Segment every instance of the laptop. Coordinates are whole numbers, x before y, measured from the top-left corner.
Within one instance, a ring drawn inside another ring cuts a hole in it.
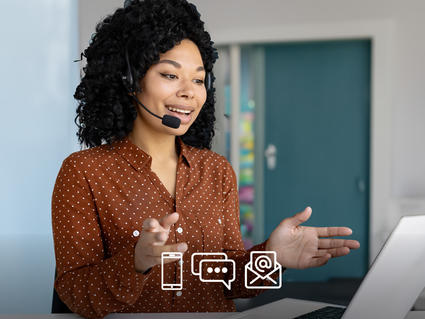
[[[347,308],[319,303],[323,306],[311,312],[311,307],[301,307],[308,302],[286,298],[267,305],[245,311],[227,318],[238,319],[260,318],[297,318],[301,319],[314,318],[337,318],[348,319],[371,318],[402,319],[406,317],[419,295],[425,287],[425,215],[402,217],[382,248]],[[284,315],[287,309],[291,316]],[[294,313],[294,307],[299,306]]]

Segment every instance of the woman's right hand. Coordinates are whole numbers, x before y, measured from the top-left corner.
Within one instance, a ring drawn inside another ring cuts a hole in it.
[[[188,247],[186,243],[181,243],[170,245],[165,245],[167,240],[171,225],[177,222],[180,215],[176,212],[165,216],[159,221],[157,219],[151,218],[144,220],[143,224],[143,228],[138,241],[135,247],[135,267],[136,271],[143,273],[147,271],[150,268],[158,264],[161,264],[161,252],[185,252]],[[173,262],[179,259],[168,259],[163,263]]]

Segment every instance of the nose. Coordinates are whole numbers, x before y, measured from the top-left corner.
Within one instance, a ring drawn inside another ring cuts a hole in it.
[[[182,97],[186,98],[191,99],[193,98],[195,94],[193,86],[195,85],[192,81],[188,80],[183,80],[181,86],[178,91],[177,94],[178,97]]]

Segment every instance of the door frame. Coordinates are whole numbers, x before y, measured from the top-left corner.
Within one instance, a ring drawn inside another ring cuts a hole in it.
[[[225,29],[225,31],[212,33],[216,45],[228,45],[233,52],[232,63],[240,64],[240,46],[244,44],[256,44],[276,42],[312,41],[331,40],[366,39],[371,40],[371,80],[370,131],[370,158],[369,163],[370,169],[369,194],[370,198],[369,209],[369,264],[371,264],[379,252],[386,239],[383,235],[388,233],[386,220],[391,204],[391,170],[392,166],[391,139],[391,119],[392,113],[391,82],[390,78],[392,66],[394,23],[390,20],[368,20],[364,21],[346,21],[324,24],[295,24],[269,27],[255,26],[244,28]],[[256,173],[256,200],[260,201],[256,207],[264,207],[262,194],[257,191],[263,189],[262,174]],[[239,154],[239,147],[237,139],[238,126],[232,125],[232,131],[233,141],[231,147],[231,154]],[[240,79],[233,75],[231,79],[232,96],[240,96]],[[256,149],[264,150],[264,131],[256,137]],[[232,114],[238,115],[239,111],[239,100],[235,98],[232,102]],[[263,168],[264,156],[255,156],[256,168]],[[264,226],[264,220],[256,216],[257,225]],[[232,163],[235,168],[239,167],[237,156],[231,157],[237,161]],[[238,117],[232,118],[232,123],[238,123]]]

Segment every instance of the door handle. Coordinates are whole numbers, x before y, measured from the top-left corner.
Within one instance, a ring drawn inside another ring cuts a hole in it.
[[[270,170],[274,170],[276,167],[276,161],[277,149],[275,145],[273,144],[269,144],[266,149],[265,151],[265,155],[267,163],[267,168]]]

